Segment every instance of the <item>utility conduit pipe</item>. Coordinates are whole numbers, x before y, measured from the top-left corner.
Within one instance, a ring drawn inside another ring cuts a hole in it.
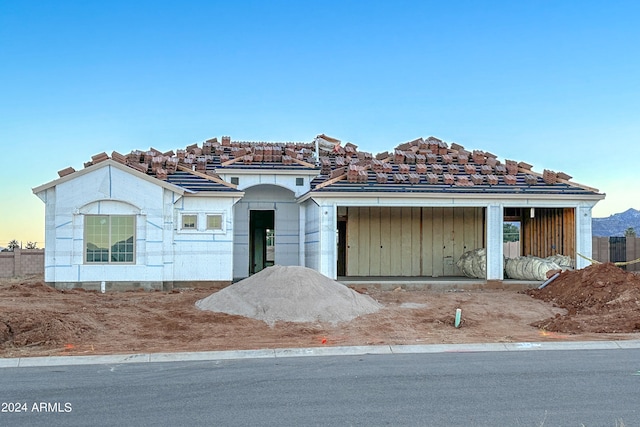
[[[548,279],[538,287],[539,290],[544,288],[545,287],[558,277],[560,275],[559,271],[558,273],[556,273]]]
[[[455,321],[454,326],[457,328],[459,328],[461,321],[461,310],[459,307],[457,310],[456,308]]]

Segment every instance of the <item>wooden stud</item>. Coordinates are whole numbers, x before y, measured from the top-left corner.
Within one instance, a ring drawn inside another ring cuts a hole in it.
[[[209,175],[200,172],[194,171],[190,168],[182,165],[177,165],[177,169],[208,180],[224,185],[230,188],[237,189],[237,185],[229,183],[221,179],[214,176]]]

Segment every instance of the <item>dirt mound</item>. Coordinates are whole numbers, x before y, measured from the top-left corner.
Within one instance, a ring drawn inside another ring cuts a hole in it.
[[[41,293],[60,292],[53,288],[47,285],[40,281],[35,282],[14,283],[5,288],[7,291],[19,293],[23,296],[28,296],[37,294]]]
[[[361,315],[377,312],[382,306],[369,296],[360,294],[310,268],[295,266],[281,266],[277,265],[265,269],[254,275],[219,291],[202,300],[196,302],[197,307],[204,310],[244,316],[263,321],[272,326],[278,321],[291,322],[325,322],[334,324],[351,320]]]
[[[40,312],[27,313],[27,317],[18,317],[12,314],[7,315],[0,323],[0,344],[7,343],[13,346],[19,347],[40,346],[56,346],[77,341],[80,336],[88,327],[76,321],[73,321],[58,313],[52,312]]]
[[[535,298],[552,303],[567,310],[567,314],[537,322],[531,325],[550,331],[574,333],[587,332],[627,333],[640,331],[640,275],[625,271],[611,263],[592,265],[581,270],[565,271],[546,287],[540,290],[531,290],[527,293]]]
[[[302,323],[278,321],[273,327],[263,321],[244,316],[199,310],[195,302],[210,297],[214,289],[200,287],[175,289],[168,292],[150,292],[146,291],[102,293],[77,289],[57,290],[42,284],[44,278],[40,275],[29,278],[0,279],[0,357],[48,356],[261,349],[270,348],[364,345],[401,345],[493,342],[574,341],[640,339],[640,332],[622,333],[589,333],[584,316],[567,318],[565,323],[580,333],[558,333],[532,326],[532,322],[565,314],[567,310],[518,292],[501,290],[448,291],[385,289],[360,287],[358,292],[371,296],[385,308],[342,323]],[[454,328],[455,311],[462,308],[462,327]],[[288,301],[294,301],[294,286],[287,295]],[[616,311],[628,322],[628,313]],[[600,315],[589,315],[600,323]]]
[[[77,340],[80,335],[87,331],[87,326],[69,318],[68,313],[61,313],[55,310],[51,310],[34,307],[27,307],[19,312],[12,312],[6,309],[0,316],[0,346],[28,347],[35,346],[51,346],[62,345]],[[65,293],[48,286],[41,281],[13,283],[3,289],[2,296],[14,301],[18,298],[47,298],[48,295]]]

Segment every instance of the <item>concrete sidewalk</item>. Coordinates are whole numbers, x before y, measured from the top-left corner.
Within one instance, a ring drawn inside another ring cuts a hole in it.
[[[399,345],[324,347],[225,351],[169,353],[75,356],[52,356],[42,357],[0,358],[0,368],[42,367],[51,366],[105,364],[144,363],[198,361],[230,360],[252,358],[277,358],[292,357],[358,355],[377,354],[407,354],[461,352],[531,351],[572,350],[635,349],[640,348],[640,340],[626,340],[622,341],[548,342],[492,343],[461,344]]]

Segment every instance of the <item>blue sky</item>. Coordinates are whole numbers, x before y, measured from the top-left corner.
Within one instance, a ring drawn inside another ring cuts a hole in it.
[[[154,148],[167,151],[224,135],[251,141],[309,141],[322,132],[376,153],[416,138],[433,136],[474,149],[492,152],[500,158],[529,162],[538,173],[546,169],[567,172],[576,182],[594,187],[608,195],[594,209],[594,216],[603,217],[632,208],[640,209],[639,163],[640,125],[640,1],[346,1],[304,2],[282,1],[13,1],[0,1],[0,142],[4,167],[0,168],[0,247],[12,239],[44,243],[44,205],[30,189],[58,178],[56,172],[69,166],[79,169],[94,153]]]

